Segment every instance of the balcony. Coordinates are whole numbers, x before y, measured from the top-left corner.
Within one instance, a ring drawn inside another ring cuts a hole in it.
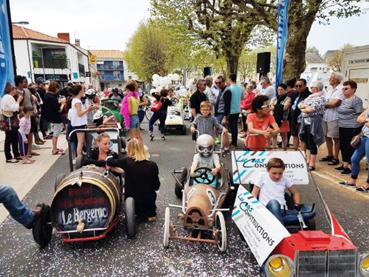
[[[33,57],[33,64],[34,68],[40,68],[59,69],[66,69],[68,68],[69,60],[64,58],[46,58],[46,56],[43,60],[42,57]]]
[[[106,65],[108,64],[100,65],[98,63],[97,68],[100,71],[116,71],[114,70],[122,71],[124,70],[123,65],[124,64],[118,65]]]
[[[124,74],[101,74],[100,79],[102,81],[122,81],[124,80],[123,75]]]

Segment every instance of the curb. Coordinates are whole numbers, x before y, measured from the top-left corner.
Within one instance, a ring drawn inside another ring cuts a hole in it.
[[[343,185],[337,183],[344,180],[338,178],[334,176],[328,176],[324,174],[314,171],[312,174],[317,176],[328,181],[329,185],[336,187],[338,186],[355,193],[355,194],[367,199],[369,199],[369,193],[363,193],[357,192],[355,188]]]

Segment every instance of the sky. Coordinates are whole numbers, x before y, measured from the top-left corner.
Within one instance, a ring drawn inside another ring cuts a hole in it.
[[[55,36],[59,32],[69,32],[73,42],[75,37],[80,39],[82,47],[89,49],[114,49],[125,50],[127,44],[130,38],[134,33],[140,22],[148,18],[150,14],[150,0],[35,0],[11,0],[11,9],[13,22],[20,21],[28,21],[30,24],[25,27],[50,35]],[[368,27],[369,29],[369,5],[366,14],[345,19],[332,19],[331,24],[326,26],[314,23],[308,38],[308,47],[316,46],[322,55],[328,50],[340,49],[344,44],[349,43],[356,46],[369,45]]]

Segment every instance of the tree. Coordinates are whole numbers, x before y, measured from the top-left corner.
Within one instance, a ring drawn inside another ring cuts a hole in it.
[[[155,19],[160,20],[167,26],[178,26],[185,34],[193,39],[195,43],[203,47],[212,51],[216,57],[225,57],[227,65],[227,73],[237,73],[238,69],[239,58],[248,41],[252,36],[252,32],[257,25],[262,23],[256,18],[252,17],[252,13],[248,10],[240,8],[234,0],[152,0],[151,2],[153,9],[153,15]],[[265,32],[263,37],[268,37],[269,33]]]
[[[361,13],[360,0],[291,0],[288,13],[289,19],[288,25],[289,31],[286,47],[284,66],[284,79],[291,79],[299,76],[304,71],[306,64],[305,59],[305,55],[307,39],[312,25],[316,19],[323,24],[329,24],[330,18],[335,17],[344,18],[359,14]],[[235,0],[239,5],[243,2],[243,9],[248,10],[252,7],[255,13],[255,17],[263,17],[264,24],[275,31],[277,30],[277,10],[278,0]]]
[[[130,69],[138,75],[141,80],[150,81],[153,74],[166,75],[173,67],[173,61],[172,54],[169,47],[170,41],[167,33],[150,22],[141,23],[137,30],[129,42],[126,53],[126,60]]]
[[[244,81],[248,79],[256,79],[257,75],[256,69],[257,65],[257,56],[258,52],[271,52],[271,72],[275,71],[275,63],[272,61],[275,61],[276,54],[276,50],[274,46],[270,46],[268,47],[264,47],[257,50],[250,51],[245,49],[242,53],[240,57],[239,66],[239,71],[240,79]]]

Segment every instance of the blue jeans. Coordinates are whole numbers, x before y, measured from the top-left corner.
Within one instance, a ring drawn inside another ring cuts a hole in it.
[[[150,119],[149,124],[149,131],[152,132],[153,132],[153,127],[156,121],[159,119],[159,129],[162,135],[165,135],[165,121],[167,113],[166,111],[159,111],[154,113]]]
[[[3,203],[5,207],[13,218],[17,221],[23,225],[28,228],[30,228],[34,220],[34,214],[33,214],[32,210],[27,207],[21,202],[13,188],[10,187],[5,185],[0,185],[0,203]]]
[[[266,207],[282,224],[287,225],[293,224],[297,224],[299,223],[297,215],[298,212],[294,209],[290,209],[288,210],[282,209],[281,204],[276,200],[271,200],[267,203]],[[301,214],[304,220],[309,220],[315,216],[315,212],[311,211],[311,207],[309,206],[303,206],[301,210]]]
[[[139,127],[139,119],[138,115],[131,115],[130,118],[130,128],[128,129],[138,129]]]
[[[215,116],[217,120],[217,121],[220,125],[222,121],[224,117],[224,115],[223,114],[219,114]]]
[[[365,136],[363,136],[359,146],[358,147],[354,152],[351,158],[352,167],[352,171],[351,176],[353,179],[357,179],[360,171],[360,162],[363,157],[366,156],[366,157],[369,162],[369,138]],[[367,183],[369,183],[369,171],[368,174]]]

